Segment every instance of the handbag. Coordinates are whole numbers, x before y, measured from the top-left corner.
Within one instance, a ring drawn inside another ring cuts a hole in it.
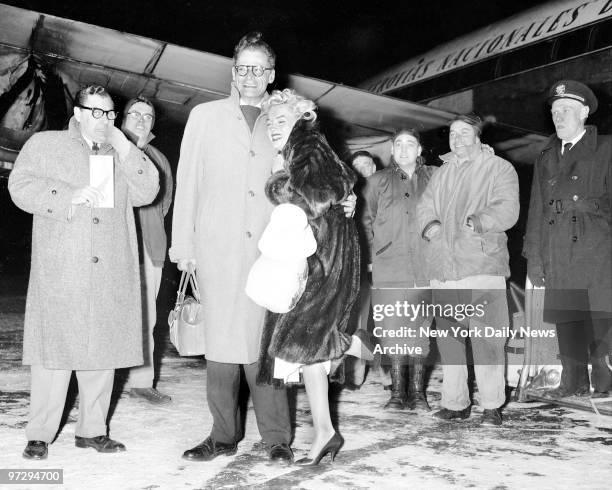
[[[180,356],[192,356],[205,354],[205,333],[203,319],[203,306],[195,272],[189,272],[183,271],[180,279],[175,306],[169,315],[168,322],[170,329],[170,340],[177,350]],[[190,283],[193,296],[186,295],[187,285]]]

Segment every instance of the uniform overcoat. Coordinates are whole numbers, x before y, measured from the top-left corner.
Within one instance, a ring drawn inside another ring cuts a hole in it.
[[[143,364],[139,265],[133,207],[151,203],[158,191],[158,172],[148,158],[132,144],[124,162],[109,144],[102,144],[99,153],[114,155],[114,208],[92,208],[77,206],[69,217],[71,199],[74,191],[89,184],[89,165],[90,147],[81,135],[77,121],[72,117],[67,131],[48,131],[34,134],[21,150],[9,179],[9,190],[16,205],[33,216],[32,243],[32,260],[25,315],[23,364],[40,364],[49,369],[88,370],[120,368]]]
[[[172,246],[169,253],[172,260],[195,258],[198,279],[203,296],[206,351],[206,358],[215,362],[249,364],[257,361],[265,310],[246,296],[245,289],[248,272],[259,254],[257,245],[273,209],[264,192],[266,180],[270,177],[274,156],[274,150],[267,136],[265,116],[260,115],[251,131],[240,109],[238,92],[233,85],[230,97],[196,106],[191,112],[184,132],[177,174],[177,184],[173,216]]]
[[[611,211],[612,189],[612,136],[598,135],[596,126],[587,126],[585,135],[568,151],[561,155],[561,142],[556,135],[551,136],[535,164],[527,227],[523,253],[528,260],[528,272],[533,281],[544,277],[547,291],[545,302],[545,309],[583,309],[600,312],[612,313],[612,218]],[[580,295],[576,290],[588,291],[588,298],[581,304]]]

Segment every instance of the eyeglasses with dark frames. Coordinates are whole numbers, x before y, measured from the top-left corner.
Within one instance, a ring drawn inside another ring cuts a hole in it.
[[[105,114],[108,120],[114,120],[118,117],[118,112],[114,110],[104,110],[100,108],[84,106],[85,105],[79,105],[80,108],[90,110],[94,119],[100,119]]]
[[[127,113],[127,116],[131,118],[132,119],[137,120],[141,119],[146,122],[151,122],[153,119],[153,114],[151,114],[147,113],[143,114],[137,111],[131,111]]]
[[[258,78],[263,76],[266,71],[272,71],[274,68],[265,68],[259,65],[234,65],[236,72],[239,76],[246,76],[249,71],[250,70],[253,75]]]

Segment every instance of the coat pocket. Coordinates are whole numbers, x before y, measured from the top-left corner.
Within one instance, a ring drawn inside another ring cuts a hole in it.
[[[483,251],[487,256],[494,257],[498,256],[505,251],[506,247],[507,237],[505,233],[501,234],[485,234],[481,236],[481,242]]]
[[[383,246],[378,250],[375,253],[376,256],[378,256],[382,254],[387,250],[389,249],[393,242],[389,242]]]

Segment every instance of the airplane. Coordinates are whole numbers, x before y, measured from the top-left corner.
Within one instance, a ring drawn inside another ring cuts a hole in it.
[[[457,113],[477,112],[487,120],[496,122],[493,147],[514,163],[533,164],[542,144],[554,130],[545,100],[550,86],[560,79],[577,79],[589,85],[599,98],[599,110],[589,118],[589,123],[597,125],[601,133],[611,134],[612,128],[612,0],[564,0],[545,3],[443,44],[424,54],[416,56],[364,81],[360,87],[373,93],[386,95]]]
[[[72,112],[72,96],[80,85],[94,83],[107,87],[111,93],[126,100],[139,94],[151,99],[160,115],[155,130],[159,147],[171,156],[177,155],[182,132],[190,110],[197,104],[229,96],[232,62],[231,58],[187,48],[161,41],[11,6],[0,4],[0,156],[1,166],[8,171],[24,141],[36,131],[65,124],[67,115]],[[449,112],[318,79],[303,76],[277,74],[276,88],[290,87],[316,102],[324,116],[333,121],[339,140],[364,136],[374,136],[384,140],[399,126],[413,126],[425,131],[444,126],[453,115]],[[12,105],[8,107],[8,95],[12,88]]]
[[[428,55],[413,61],[395,67],[355,88],[313,78],[289,74],[281,77],[280,87],[288,86],[316,102],[324,116],[334,123],[340,139],[349,150],[368,148],[383,161],[388,160],[389,136],[399,127],[411,126],[431,135],[445,127],[455,114],[477,109],[491,120],[499,138],[494,143],[495,149],[514,156],[513,162],[532,162],[533,147],[545,140],[548,129],[532,115],[542,110],[542,122],[547,117],[543,101],[547,89],[556,79],[568,77],[580,78],[593,86],[600,97],[599,117],[607,117],[605,106],[609,98],[610,64],[597,66],[611,57],[610,24],[612,0],[566,1],[547,4],[514,17],[511,24],[504,21],[445,45]],[[26,234],[8,195],[5,181],[21,146],[37,130],[62,128],[72,108],[72,96],[80,85],[94,83],[106,86],[112,94],[126,100],[142,93],[154,102],[160,116],[156,122],[156,145],[176,162],[181,135],[190,110],[196,105],[229,95],[232,59],[106,28],[0,4],[0,178],[0,226],[14,236]],[[552,43],[556,61],[541,65],[521,64],[526,51],[541,42]],[[561,46],[581,29],[588,29],[587,50],[567,59],[558,59]],[[476,74],[490,63],[496,65],[493,75],[483,70],[480,82],[461,74],[464,69]],[[585,63],[589,80],[566,68]],[[503,72],[502,68],[513,60],[520,68]],[[441,80],[452,80],[450,87],[437,91]],[[409,96],[428,105],[405,100]],[[604,408],[601,413],[612,414],[612,409]],[[515,47],[509,39],[517,40]]]

